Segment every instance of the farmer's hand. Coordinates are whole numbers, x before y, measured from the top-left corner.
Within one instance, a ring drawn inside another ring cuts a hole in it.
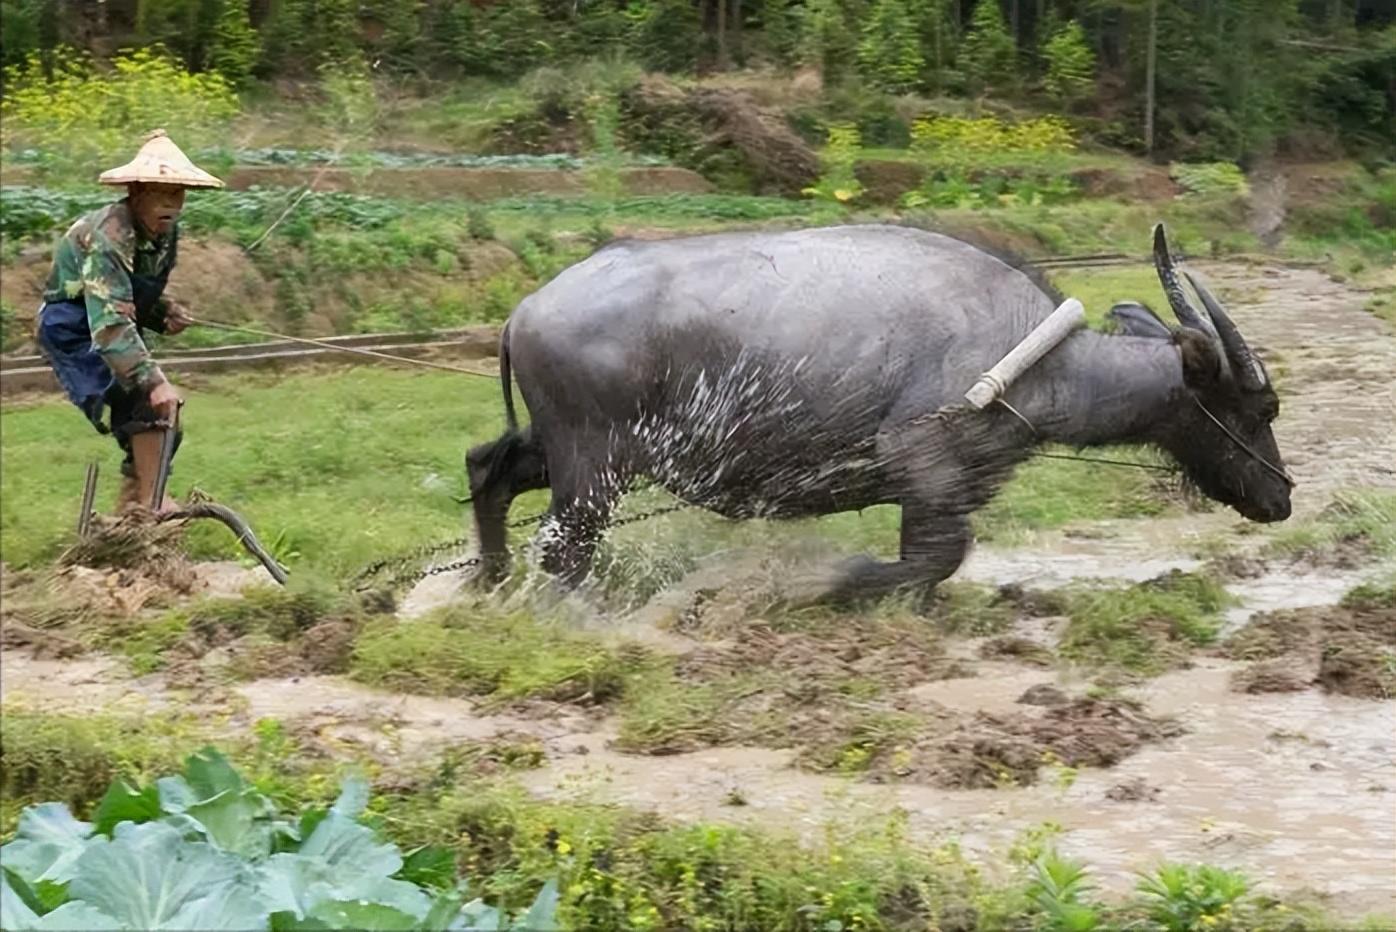
[[[192,322],[191,316],[186,308],[178,302],[169,301],[164,322],[166,335],[176,335],[188,327]]]
[[[170,382],[162,382],[150,391],[149,402],[158,417],[172,425],[176,410],[181,401],[180,395]]]

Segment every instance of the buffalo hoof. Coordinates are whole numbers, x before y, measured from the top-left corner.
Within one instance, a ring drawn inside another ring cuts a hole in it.
[[[509,578],[510,560],[508,554],[493,554],[491,555],[482,555],[479,562],[465,570],[462,580],[462,588],[481,590],[493,590]]]
[[[832,565],[809,571],[795,573],[779,584],[776,599],[777,606],[786,610],[817,606],[850,607],[865,599],[874,598],[882,594],[870,578],[881,564],[867,556],[857,556],[842,560]]]

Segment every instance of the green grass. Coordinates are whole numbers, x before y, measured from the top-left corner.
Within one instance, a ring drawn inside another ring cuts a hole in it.
[[[258,375],[183,382],[185,442],[176,458],[170,481],[170,494],[183,497],[194,485],[244,514],[265,543],[280,538],[292,572],[343,575],[378,557],[432,540],[464,534],[465,512],[452,498],[464,493],[464,452],[469,443],[493,438],[502,426],[498,387],[491,381],[446,374],[363,367],[298,373],[276,382]],[[65,400],[0,411],[3,504],[0,508],[0,550],[11,567],[47,560],[72,541],[86,462],[97,459],[103,468],[96,507],[110,511],[119,480],[120,452],[111,438],[99,436]],[[199,521],[188,536],[196,556],[238,558],[242,552],[226,528]]]
[[[1368,490],[1340,493],[1319,515],[1301,524],[1275,532],[1265,548],[1268,555],[1319,559],[1346,549],[1352,549],[1380,558],[1396,557],[1396,493]]]
[[[1173,320],[1155,271],[1151,265],[1141,263],[1137,265],[1054,271],[1049,273],[1053,282],[1063,294],[1079,299],[1085,307],[1088,325],[1094,328],[1105,327],[1107,313],[1113,305],[1126,301],[1139,301],[1148,305],[1167,323]],[[1127,248],[1121,251],[1134,252]]]
[[[1221,612],[1235,601],[1219,583],[1203,575],[1176,572],[1129,587],[1081,588],[1069,597],[1069,623],[1060,640],[1059,653],[1064,657],[1094,665],[1118,667],[1144,674],[1158,674],[1178,662],[1190,648],[1209,644],[1216,638]]]
[[[399,691],[439,695],[480,696],[501,701],[530,698],[597,703],[617,698],[625,689],[626,677],[641,660],[633,651],[624,656],[598,639],[572,630],[565,623],[527,613],[503,613],[489,608],[451,607],[420,620],[371,622],[356,640],[350,673],[361,682]]]

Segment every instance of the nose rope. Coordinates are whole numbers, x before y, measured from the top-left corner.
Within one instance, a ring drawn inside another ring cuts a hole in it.
[[[1242,450],[1283,481],[1291,488],[1295,487],[1297,483],[1284,469],[1272,463],[1265,457],[1255,450],[1209,410],[1194,394],[1192,399],[1197,407],[1215,424],[1219,427],[1228,438]]]

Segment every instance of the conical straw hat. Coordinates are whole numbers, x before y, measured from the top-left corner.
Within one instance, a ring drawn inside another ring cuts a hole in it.
[[[156,129],[147,135],[146,140],[134,158],[126,164],[101,173],[99,183],[111,185],[121,185],[137,182],[144,182],[192,187],[224,187],[224,182],[195,166],[162,129]]]

